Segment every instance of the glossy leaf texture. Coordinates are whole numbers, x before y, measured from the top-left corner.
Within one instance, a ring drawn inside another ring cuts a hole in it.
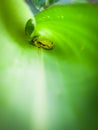
[[[96,61],[97,55],[98,40],[97,42],[98,22],[97,11],[98,5],[94,4],[80,4],[82,5],[77,4],[74,4],[70,5],[61,5],[52,7],[42,12],[35,16],[36,18],[36,31],[41,35],[49,38],[52,39],[55,45],[55,49],[52,52],[57,55],[62,56],[69,59],[74,55],[79,59],[86,59],[87,60],[88,58],[88,60],[92,58],[95,62],[90,61],[93,63],[97,62]],[[60,50],[62,54],[63,53],[65,53],[60,55]]]
[[[88,130],[88,129],[92,130],[97,128],[97,113],[96,115],[97,107],[97,81],[98,51],[98,37],[97,39],[98,31],[98,4],[74,4],[70,5],[62,5],[54,6],[40,13],[35,16],[36,22],[36,30],[40,35],[50,39],[54,42],[55,48],[51,51],[42,51],[44,58],[45,69],[47,85],[48,100],[49,106],[49,111],[48,109],[49,114],[50,124],[52,124],[54,129],[61,130],[61,129],[66,130]]]

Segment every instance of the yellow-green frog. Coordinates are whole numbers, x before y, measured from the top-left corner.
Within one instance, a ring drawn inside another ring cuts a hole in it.
[[[40,37],[36,37],[31,40],[31,44],[39,48],[43,48],[49,50],[50,50],[54,48],[53,42],[49,40],[39,36]]]

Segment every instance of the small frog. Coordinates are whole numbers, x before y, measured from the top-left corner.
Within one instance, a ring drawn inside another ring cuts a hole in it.
[[[31,19],[29,19],[26,24],[25,29],[25,33],[29,40],[31,44],[39,48],[43,48],[49,50],[53,49],[54,47],[53,42],[46,38],[36,34],[35,31],[36,33],[35,24],[34,26],[34,21]]]
[[[39,48],[43,48],[49,50],[53,49],[54,47],[53,42],[47,39],[39,37],[34,38],[32,41],[31,39],[31,44]]]

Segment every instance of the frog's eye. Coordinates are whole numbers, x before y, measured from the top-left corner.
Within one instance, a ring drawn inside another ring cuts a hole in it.
[[[29,19],[26,24],[25,28],[25,32],[28,37],[30,37],[35,28],[34,23],[32,19]]]

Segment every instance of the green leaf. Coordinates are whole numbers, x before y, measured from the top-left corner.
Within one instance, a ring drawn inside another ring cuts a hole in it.
[[[44,58],[45,70],[48,88],[50,109],[50,116],[51,124],[53,121],[53,126],[59,129],[64,129],[75,130],[86,129],[84,130],[90,129],[92,130],[92,127],[96,128],[96,114],[91,112],[97,109],[96,102],[97,92],[96,94],[97,86],[96,86],[98,59],[98,41],[97,37],[98,31],[98,5],[92,4],[73,4],[71,5],[59,5],[48,9],[40,13],[35,16],[36,20],[36,31],[40,35],[52,40],[54,42],[55,46],[54,50],[50,51],[43,51]]]
[[[97,55],[97,49],[98,45],[97,40],[98,26],[97,22],[98,20],[97,13],[97,9],[98,5],[88,4],[74,4],[70,5],[60,5],[52,7],[40,13],[35,16],[36,20],[36,32],[37,32],[41,35],[51,39],[54,43],[55,44],[55,48],[52,53],[52,55],[55,55],[56,53],[56,56],[60,57],[60,56],[66,60],[69,60],[71,57],[72,61],[75,57],[79,60],[83,62],[82,60],[86,60],[88,63],[88,61],[95,65],[94,63],[96,63]],[[95,62],[92,62],[92,60],[95,61]],[[60,54],[61,52],[61,56]]]
[[[97,51],[98,49],[98,42],[97,38],[98,30],[98,23],[97,25],[98,17],[98,4],[83,4],[61,5],[49,8],[45,11],[41,12],[35,16],[35,19],[26,4],[21,0],[13,1],[15,0],[6,1],[4,0],[0,2],[0,116],[3,109],[3,113],[0,117],[0,123],[6,125],[2,125],[1,130],[8,130],[8,128],[11,130],[27,130],[31,129],[44,130],[55,130],[93,130],[97,128],[97,103],[96,99],[98,94],[97,93],[97,77],[98,55]],[[52,50],[45,50],[31,45],[26,38],[25,33],[25,26],[28,19],[32,18],[35,22],[35,29],[38,34],[47,38],[53,41],[56,47]]]

